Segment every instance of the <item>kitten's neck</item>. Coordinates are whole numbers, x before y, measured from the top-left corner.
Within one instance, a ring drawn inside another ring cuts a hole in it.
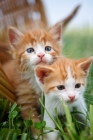
[[[31,70],[22,72],[19,72],[20,76],[22,80],[28,80],[35,77],[34,74],[34,70],[32,68]]]
[[[34,71],[33,69],[28,70],[30,71],[18,72],[20,76],[21,80],[27,80],[33,89],[35,90],[37,94],[40,94],[41,92],[41,90],[36,82]]]

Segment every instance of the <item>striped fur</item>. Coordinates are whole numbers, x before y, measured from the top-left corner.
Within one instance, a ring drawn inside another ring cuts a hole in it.
[[[86,117],[88,112],[85,101],[83,95],[84,95],[85,87],[86,87],[88,71],[93,59],[93,57],[89,57],[91,58],[79,59],[81,60],[75,60],[64,58],[60,58],[55,61],[52,65],[41,66],[37,66],[35,70],[36,76],[36,80],[41,89],[45,94],[45,106],[49,113],[50,113],[51,117],[55,119],[56,116],[55,109],[56,108],[59,115],[64,115],[65,113],[64,108],[62,103],[63,99],[67,105],[71,113],[72,112],[74,111],[74,107],[77,111],[78,112],[83,112],[75,114],[75,118],[77,114],[77,116],[80,122],[81,121],[85,124],[87,119]],[[46,126],[49,127],[54,128],[56,127],[54,123],[49,116],[45,110],[44,119],[46,122]],[[47,134],[48,139],[55,140],[57,135],[57,133],[56,132],[52,132]]]
[[[29,31],[23,34],[23,33],[12,27],[9,28],[8,33],[9,40],[11,49],[10,48],[10,52],[14,60],[8,64],[7,69],[5,66],[5,70],[9,78],[11,83],[15,89],[15,94],[17,98],[16,103],[17,101],[18,105],[21,105],[21,113],[24,119],[29,119],[30,115],[30,110],[32,110],[32,117],[34,122],[39,121],[40,119],[40,114],[38,113],[39,103],[39,99],[41,96],[42,91],[41,90],[36,82],[34,73],[34,69],[37,65],[42,64],[50,64],[57,59],[57,57],[61,56],[61,47],[60,43],[61,37],[61,25],[60,23],[48,30],[37,30],[37,29]],[[35,51],[30,53],[29,54],[28,49],[32,49]],[[44,49],[48,46],[52,49],[49,51],[46,50],[48,49]],[[41,59],[42,58],[38,56],[43,54],[45,56]],[[11,73],[10,71],[11,68]]]

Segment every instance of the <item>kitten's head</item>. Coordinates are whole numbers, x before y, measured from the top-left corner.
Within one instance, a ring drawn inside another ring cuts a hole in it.
[[[20,67],[21,65],[22,70],[28,68],[30,65],[30,68],[34,67],[39,64],[42,63],[49,64],[54,61],[54,59],[60,55],[61,55],[61,49],[60,45],[61,37],[61,23],[58,23],[50,29],[48,30],[37,30],[37,29],[29,31],[25,33],[24,34],[19,31],[11,26],[8,30],[8,35],[11,48],[11,50],[10,51],[13,57],[17,62]]]
[[[91,58],[87,58],[78,60],[73,60],[64,58],[60,58],[53,63],[52,65],[44,66],[37,66],[35,70],[36,80],[38,84],[47,96],[48,96],[54,99],[58,99],[62,101],[62,97],[67,103],[69,103],[73,102],[79,99],[79,97],[83,95],[86,85],[86,80],[88,72],[88,70],[90,66],[93,59],[93,57],[89,57]]]

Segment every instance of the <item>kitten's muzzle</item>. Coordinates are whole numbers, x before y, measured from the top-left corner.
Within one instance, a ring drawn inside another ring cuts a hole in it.
[[[74,94],[73,96],[68,96],[72,102],[75,98]]]
[[[40,53],[37,55],[42,61],[42,58],[46,55],[44,53]]]

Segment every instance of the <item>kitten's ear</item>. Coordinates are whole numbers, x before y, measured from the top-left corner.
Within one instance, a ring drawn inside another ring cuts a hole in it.
[[[37,66],[35,70],[35,72],[36,76],[41,83],[44,84],[44,78],[48,76],[52,71],[53,71],[55,70],[51,68],[46,66]]]
[[[23,35],[20,31],[13,27],[9,27],[8,30],[8,36],[10,44],[12,48],[12,49],[16,49],[16,45],[19,40],[20,40]]]
[[[51,28],[49,30],[50,33],[54,36],[55,40],[59,42],[60,44],[62,39],[61,37],[62,33],[62,22],[60,22],[58,23]]]
[[[93,60],[93,57],[88,57],[90,58],[82,59],[80,60],[78,64],[78,68],[79,67],[86,73],[87,73]]]

